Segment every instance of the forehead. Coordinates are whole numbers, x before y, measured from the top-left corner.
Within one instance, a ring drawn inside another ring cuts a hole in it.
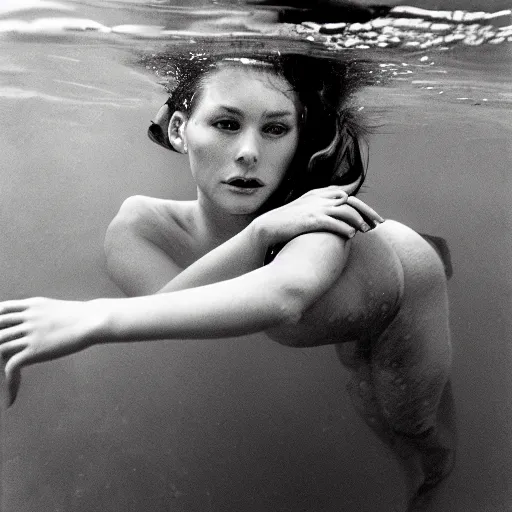
[[[216,104],[231,104],[236,103],[270,110],[287,108],[297,111],[299,107],[297,95],[288,81],[283,77],[276,74],[272,69],[268,69],[243,65],[223,64],[218,68],[207,75],[202,82],[200,97],[200,104],[212,106]]]

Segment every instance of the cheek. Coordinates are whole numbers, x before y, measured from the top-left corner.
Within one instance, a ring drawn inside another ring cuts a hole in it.
[[[213,141],[206,137],[199,137],[188,140],[188,149],[189,163],[193,179],[196,183],[206,185],[208,183],[217,181],[219,174],[226,165],[227,154],[227,150],[220,145],[217,141]]]
[[[226,150],[218,138],[214,137],[209,130],[199,129],[191,133],[187,138],[190,158],[197,161],[201,161],[203,165],[211,164],[225,158]]]
[[[295,138],[291,139],[284,144],[279,153],[278,152],[281,165],[284,168],[283,171],[286,171],[288,167],[291,163],[295,155],[298,148],[298,137],[293,137]]]

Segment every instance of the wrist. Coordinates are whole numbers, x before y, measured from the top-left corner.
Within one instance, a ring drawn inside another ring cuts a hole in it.
[[[100,343],[114,341],[115,335],[113,328],[113,318],[112,299],[95,299],[87,302],[88,306],[91,308],[90,315],[90,322],[87,331],[88,331],[87,342],[90,346]]]
[[[266,227],[264,222],[261,220],[263,216],[261,216],[253,220],[246,229],[250,238],[250,242],[253,247],[257,248],[262,251],[266,251],[269,247],[275,243],[272,239],[271,235],[269,231]]]

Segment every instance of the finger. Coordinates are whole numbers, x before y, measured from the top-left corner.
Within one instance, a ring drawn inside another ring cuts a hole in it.
[[[351,206],[345,204],[340,206],[330,208],[327,210],[327,214],[332,217],[348,224],[354,228],[360,231],[365,232],[371,229],[369,225],[366,223],[364,218],[360,215],[358,211]]]
[[[0,318],[0,329],[4,329],[7,327],[9,327],[17,325],[23,322],[23,318],[21,314],[19,313],[6,313],[8,314],[1,315]]]
[[[0,316],[7,313],[20,312],[25,310],[29,307],[25,300],[10,300],[6,301],[0,302]]]
[[[358,198],[350,195],[346,203],[355,208],[364,216],[369,220],[375,223],[377,222],[380,223],[384,222],[384,220],[375,210],[370,207],[365,203]]]
[[[10,327],[0,330],[0,344],[2,344],[14,340],[22,338],[26,333],[26,329],[22,324]]]
[[[332,197],[335,195],[339,195],[348,196],[341,186],[331,185],[330,186],[312,189],[303,194],[305,196],[309,196],[311,195],[325,197]]]
[[[347,203],[348,196],[341,197],[338,195],[336,195],[331,198],[328,199],[331,201],[331,206],[341,206]]]
[[[330,198],[339,199],[344,199],[344,203],[348,198],[349,197],[342,187],[334,185],[329,186],[322,189],[318,189],[322,196]]]
[[[5,343],[0,346],[0,358],[4,364],[8,359],[18,352],[26,348],[27,344],[23,339],[18,339],[13,341]]]
[[[338,206],[342,206],[340,205],[346,204],[349,196],[345,194],[345,195],[341,193],[334,193],[331,198],[335,203]]]
[[[17,397],[21,382],[21,371],[17,370],[12,376],[9,381],[8,385],[8,407],[13,405]]]
[[[21,381],[21,369],[28,359],[28,353],[25,349],[24,351],[19,352],[9,360],[5,367],[6,384],[8,393],[8,406],[10,407],[16,399]]]
[[[356,234],[356,230],[350,225],[343,221],[341,221],[329,216],[325,216],[322,220],[318,225],[317,231],[325,231],[333,233],[338,235],[344,238],[350,239]]]

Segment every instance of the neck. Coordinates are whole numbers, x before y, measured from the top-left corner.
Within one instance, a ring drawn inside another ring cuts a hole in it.
[[[248,226],[256,216],[255,214],[230,214],[217,208],[199,196],[197,203],[198,207],[198,220],[200,228],[204,237],[204,241],[207,245],[216,246],[221,244],[228,240],[240,232]]]

